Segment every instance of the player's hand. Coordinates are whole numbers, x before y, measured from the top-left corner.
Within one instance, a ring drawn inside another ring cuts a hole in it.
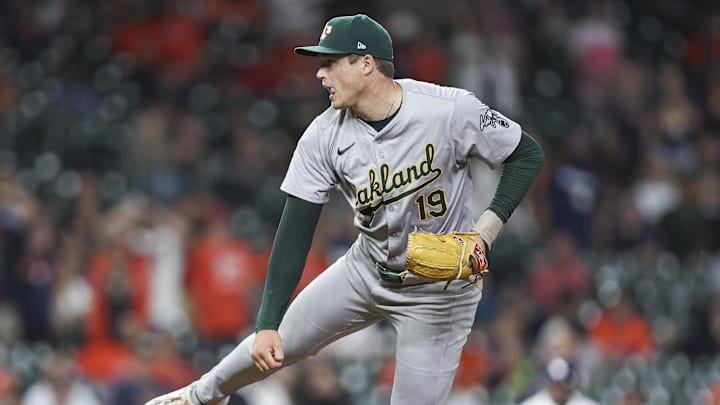
[[[484,254],[486,255],[487,253],[487,244],[484,240],[480,235],[476,235],[478,236],[473,236],[473,239],[477,242],[483,253]]]
[[[477,242],[478,246],[482,252],[483,259],[478,262],[478,260],[473,258],[471,261],[472,266],[474,267],[474,271],[478,272],[482,272],[483,268],[487,266],[487,244],[484,240],[480,235],[473,236],[473,238]]]
[[[255,365],[262,373],[282,366],[284,359],[284,355],[281,338],[277,331],[273,330],[261,330],[256,333],[251,355]]]

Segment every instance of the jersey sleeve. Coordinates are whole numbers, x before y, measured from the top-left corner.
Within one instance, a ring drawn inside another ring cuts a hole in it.
[[[308,127],[298,142],[292,157],[286,174],[280,188],[288,194],[312,203],[323,204],[329,200],[329,194],[337,182],[337,177],[327,158],[328,142],[324,142],[316,119]]]
[[[499,112],[494,110],[476,98],[472,93],[462,92],[457,98],[452,122],[453,128],[452,133],[456,135],[455,143],[458,162],[465,162],[470,158],[478,158],[486,162],[491,168],[495,168],[504,162],[517,146],[521,136],[521,128],[519,124],[506,117]]]

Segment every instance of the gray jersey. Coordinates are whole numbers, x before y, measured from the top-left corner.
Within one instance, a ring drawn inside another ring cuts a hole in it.
[[[286,193],[314,203],[326,203],[332,188],[338,188],[354,210],[356,227],[360,232],[360,243],[373,259],[395,269],[403,269],[408,233],[415,229],[435,233],[470,230],[474,221],[471,214],[472,183],[469,174],[470,159],[481,159],[494,169],[512,153],[519,142],[522,133],[519,125],[481,102],[469,91],[407,79],[399,79],[403,94],[402,105],[396,116],[379,132],[353,114],[351,109],[337,110],[330,108],[317,117],[308,127],[298,143],[281,188]]]

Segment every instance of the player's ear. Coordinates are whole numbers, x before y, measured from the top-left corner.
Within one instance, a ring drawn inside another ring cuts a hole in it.
[[[375,61],[373,56],[367,54],[362,56],[362,64],[363,70],[365,74],[369,74],[372,73],[375,69]]]

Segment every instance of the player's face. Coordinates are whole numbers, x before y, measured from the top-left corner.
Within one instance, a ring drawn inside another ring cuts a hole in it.
[[[319,55],[321,65],[315,76],[322,82],[323,87],[327,89],[329,93],[329,99],[332,107],[336,109],[348,108],[353,107],[356,103],[362,87],[363,74],[362,63],[358,62],[351,64],[347,55]]]

